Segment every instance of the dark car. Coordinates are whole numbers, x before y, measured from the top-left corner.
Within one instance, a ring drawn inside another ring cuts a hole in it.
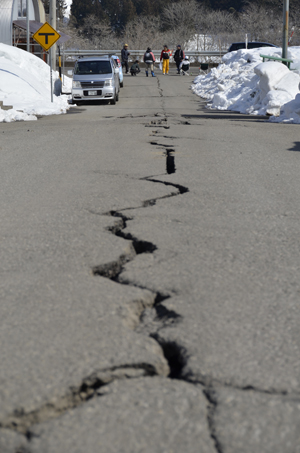
[[[248,42],[247,48],[250,49],[262,47],[279,47],[277,46],[269,43],[261,42]],[[232,43],[228,50],[228,52],[236,51],[242,49],[246,49],[246,43],[244,42],[238,42],[236,43]]]

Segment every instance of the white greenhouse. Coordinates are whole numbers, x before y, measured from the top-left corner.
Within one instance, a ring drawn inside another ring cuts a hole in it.
[[[14,45],[21,47],[26,46],[26,17],[27,13],[26,8],[26,0],[0,0],[0,42],[9,45]],[[41,0],[28,0],[30,27],[30,35],[36,31],[38,23],[40,25],[45,22],[45,12],[43,4]],[[33,27],[35,23],[36,27]]]
[[[6,0],[0,0],[0,42],[9,45],[16,46],[25,50],[27,49],[27,16],[26,5],[28,1],[29,17],[30,52],[46,60],[46,55],[42,48],[32,39],[32,35],[46,22],[46,18],[44,6],[41,0]],[[57,44],[61,45],[71,37],[63,33],[59,32],[61,36]]]

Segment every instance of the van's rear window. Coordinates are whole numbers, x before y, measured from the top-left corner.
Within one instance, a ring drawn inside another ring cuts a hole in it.
[[[84,61],[82,62],[78,61],[75,67],[74,74],[80,75],[97,74],[108,74],[112,73],[112,70],[111,65],[109,61]]]

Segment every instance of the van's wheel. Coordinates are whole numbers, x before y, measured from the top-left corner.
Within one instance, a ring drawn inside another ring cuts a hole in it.
[[[120,85],[120,87],[123,87],[123,82],[121,82]]]
[[[114,97],[110,102],[111,105],[115,105],[117,101],[117,96],[115,91]]]
[[[116,97],[116,101],[119,101],[119,93],[117,93]]]

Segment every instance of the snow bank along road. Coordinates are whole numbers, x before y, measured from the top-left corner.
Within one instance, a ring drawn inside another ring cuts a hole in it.
[[[298,126],[267,123],[264,118],[205,110],[203,102],[188,89],[192,79],[174,76],[151,78],[127,77],[117,106],[91,105],[72,108],[68,114],[43,118],[35,122],[0,124],[1,179],[1,214],[0,395],[0,453],[133,453],[137,452],[182,453],[300,452],[300,312],[299,245],[300,147]]]

